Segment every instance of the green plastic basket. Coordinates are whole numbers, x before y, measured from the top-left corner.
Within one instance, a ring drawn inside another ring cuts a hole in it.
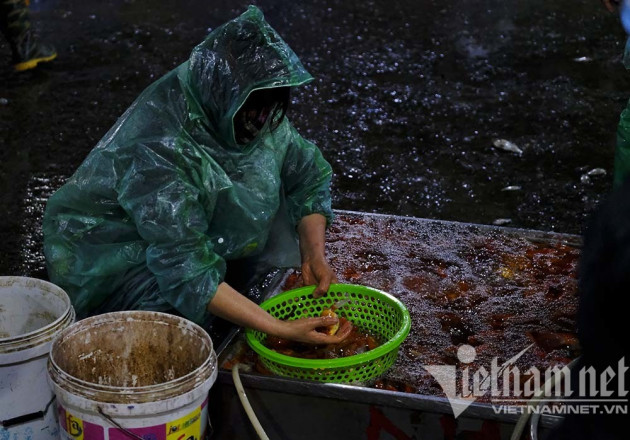
[[[249,345],[260,357],[263,364],[272,372],[281,376],[313,381],[339,383],[366,383],[382,374],[393,365],[397,357],[399,347],[409,333],[411,322],[407,309],[401,302],[392,296],[379,290],[364,286],[344,284],[332,284],[324,297],[313,298],[314,285],[288,291],[277,295],[262,303],[261,307],[277,318],[287,320],[319,316],[324,308],[330,307],[336,302],[343,299],[349,299],[348,303],[335,311],[338,315],[346,318],[354,325],[378,338],[383,344],[372,350],[356,355],[333,359],[306,359],[287,356],[270,349],[262,344],[267,334],[250,329],[246,330],[246,338]]]

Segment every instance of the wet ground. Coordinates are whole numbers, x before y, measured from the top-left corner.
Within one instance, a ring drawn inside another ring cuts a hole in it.
[[[611,186],[616,121],[630,94],[630,76],[620,63],[625,38],[616,16],[608,13],[597,0],[483,0],[409,0],[285,2],[272,0],[255,2],[301,58],[317,80],[294,94],[289,116],[304,136],[317,143],[334,167],[334,208],[490,224],[499,219],[510,219],[510,226],[580,234],[587,217]],[[32,0],[33,26],[58,49],[59,59],[44,69],[19,75],[11,72],[9,47],[0,41],[0,53],[7,62],[0,69],[0,274],[45,277],[40,224],[46,200],[74,170],[109,127],[145,87],[186,59],[193,46],[211,29],[244,11],[249,2],[188,0],[136,1]],[[514,142],[524,153],[516,154],[494,148],[492,141],[498,138]],[[580,179],[593,168],[603,168],[607,174]],[[508,186],[521,187],[513,191],[503,191]]]

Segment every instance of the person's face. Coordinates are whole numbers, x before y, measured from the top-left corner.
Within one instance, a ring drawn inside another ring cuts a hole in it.
[[[278,97],[278,93],[272,89],[263,89],[252,92],[246,101],[234,117],[234,126],[236,141],[241,144],[245,144],[250,142],[256,138],[264,128],[268,120],[272,130],[279,125],[283,116],[281,109],[282,105]],[[270,121],[269,120],[272,114],[274,120]]]

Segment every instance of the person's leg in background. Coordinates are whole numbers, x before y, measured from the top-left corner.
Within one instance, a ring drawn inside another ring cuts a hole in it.
[[[28,0],[0,0],[0,30],[8,42],[11,48],[14,68],[18,71],[22,71],[34,68],[40,63],[51,61],[58,55],[52,46],[40,43],[34,35],[29,18],[28,4]]]

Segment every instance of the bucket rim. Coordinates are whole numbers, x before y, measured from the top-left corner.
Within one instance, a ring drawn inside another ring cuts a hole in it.
[[[59,317],[50,323],[44,326],[26,333],[7,337],[0,337],[0,354],[10,353],[20,350],[22,345],[39,341],[44,342],[49,339],[53,339],[53,335],[48,335],[67,323],[74,321],[75,316],[73,307],[69,296],[61,287],[48,281],[32,277],[16,276],[0,276],[0,288],[5,287],[9,287],[18,284],[23,287],[28,287],[27,283],[32,283],[41,286],[48,287],[47,291],[58,297],[65,303],[66,307]],[[17,345],[20,347],[10,348]]]
[[[160,392],[175,389],[188,383],[204,382],[212,377],[218,369],[218,361],[211,337],[205,329],[194,322],[178,316],[161,312],[132,310],[134,311],[124,311],[110,312],[92,316],[79,321],[61,331],[51,345],[48,363],[49,376],[55,384],[61,386],[60,382],[64,382],[70,385],[73,389],[81,394],[91,394],[97,392],[103,395],[111,394],[118,397],[125,396],[129,397],[125,402],[133,403],[143,401],[142,397]],[[207,356],[202,363],[191,371],[174,379],[155,384],[140,386],[116,386],[96,383],[79,378],[62,369],[55,359],[55,351],[66,338],[88,330],[90,324],[97,322],[101,324],[109,324],[132,320],[134,316],[154,319],[137,319],[137,321],[166,323],[157,318],[167,318],[174,325],[188,328],[207,343],[209,351]],[[107,320],[112,317],[116,319]]]

